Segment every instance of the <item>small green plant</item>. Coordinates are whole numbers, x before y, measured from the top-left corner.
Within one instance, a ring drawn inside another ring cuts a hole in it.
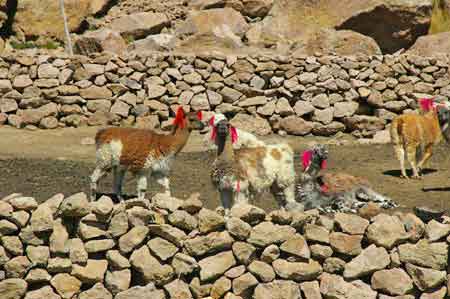
[[[126,43],[129,44],[135,41],[134,37],[130,35],[127,35],[125,38]]]
[[[56,42],[49,40],[51,41],[48,41],[41,46],[41,48],[50,49],[57,49],[59,46],[60,45]]]
[[[11,41],[11,43],[10,43],[13,49],[17,49],[20,50],[25,49],[36,48],[36,46],[33,42],[27,41],[28,42],[23,42]]]

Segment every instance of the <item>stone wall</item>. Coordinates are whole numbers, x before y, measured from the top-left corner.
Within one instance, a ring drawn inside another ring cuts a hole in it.
[[[200,200],[194,195],[184,201],[158,194],[152,199],[153,205],[149,210],[147,201],[130,200],[121,205],[114,205],[111,199],[104,196],[94,203],[89,203],[84,192],[67,197],[57,194],[39,206],[34,198],[14,194],[0,200],[0,297],[4,299],[69,298],[88,299],[193,298],[258,299],[387,298],[444,298],[448,291],[448,248],[450,224],[431,220],[426,224],[412,213],[378,214],[373,207],[362,209],[359,215],[338,213],[332,218],[318,215],[315,211],[290,213],[277,210],[268,214],[257,207],[242,205],[233,208],[231,218],[227,221],[217,212],[203,208]]]
[[[395,115],[416,108],[418,98],[431,95],[446,98],[450,97],[450,78],[448,57],[435,58],[401,55],[350,57],[326,56],[308,57],[192,56],[150,54],[146,56],[121,57],[99,54],[91,57],[77,56],[70,59],[66,56],[52,57],[43,55],[31,57],[18,55],[0,58],[0,124],[7,124],[20,128],[27,127],[31,128],[38,127],[48,129],[67,126],[94,126],[115,125],[163,128],[169,124],[176,106],[180,104],[190,109],[225,113],[237,126],[262,135],[274,132],[302,135],[312,134],[328,136],[340,131],[350,132],[357,137],[371,137],[377,130],[382,130]]]

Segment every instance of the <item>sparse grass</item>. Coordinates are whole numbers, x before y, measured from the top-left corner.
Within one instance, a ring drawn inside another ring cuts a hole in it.
[[[125,42],[128,44],[133,43],[135,40],[133,36],[129,35],[125,36]]]
[[[442,0],[433,0],[433,8],[430,27],[429,32],[429,34],[435,34],[437,33],[450,31],[450,7],[447,6],[446,1]]]
[[[24,49],[36,48],[36,45],[32,42],[23,42],[11,41],[11,43],[10,43],[13,49],[21,50]]]
[[[36,48],[40,48],[47,49],[51,50],[56,49],[60,46],[59,45],[57,42],[51,41],[47,41],[44,43],[39,45],[32,41],[20,42],[15,41],[11,41],[10,43],[13,49],[19,50]]]

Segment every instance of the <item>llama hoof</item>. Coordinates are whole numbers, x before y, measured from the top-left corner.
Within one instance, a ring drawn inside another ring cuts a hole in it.
[[[415,180],[421,180],[422,178],[423,177],[419,175],[415,175],[415,176],[410,177]]]
[[[400,175],[400,178],[403,179],[407,180],[410,178],[406,175]]]

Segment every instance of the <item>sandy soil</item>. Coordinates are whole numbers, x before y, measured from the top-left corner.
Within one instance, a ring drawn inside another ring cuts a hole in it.
[[[94,166],[95,160],[95,146],[90,144],[97,128],[64,129],[41,131],[18,130],[4,127],[0,129],[0,168],[2,172],[0,176],[0,197],[19,191],[25,195],[33,196],[40,201],[44,201],[53,194],[61,192],[67,195],[81,191],[88,191],[88,177]],[[427,167],[423,180],[403,180],[399,178],[398,162],[394,158],[392,146],[388,144],[378,145],[363,145],[348,140],[346,145],[330,145],[330,157],[329,166],[331,170],[338,170],[368,178],[376,189],[394,199],[406,209],[423,205],[435,208],[450,208],[450,189],[448,147],[444,144],[435,148],[435,153]],[[208,207],[213,208],[219,204],[218,197],[209,180],[209,170],[215,153],[206,151],[203,144],[203,137],[195,132],[183,151],[177,158],[171,180],[171,184],[174,195],[180,198],[185,198],[193,192],[199,192]],[[323,138],[310,138],[269,136],[263,139],[271,142],[282,139],[290,143],[298,153],[314,142],[331,141]],[[270,194],[263,194],[254,203],[270,211],[276,206]],[[126,179],[125,193],[132,197],[135,193],[135,180],[130,174]],[[107,193],[111,192],[111,177],[107,176],[100,184],[100,191]],[[159,190],[159,186],[152,182],[149,189],[150,196]],[[299,154],[296,154],[296,168],[300,168]]]

